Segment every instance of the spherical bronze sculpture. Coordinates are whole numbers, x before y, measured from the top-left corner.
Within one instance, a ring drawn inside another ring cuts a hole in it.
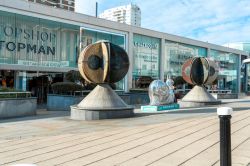
[[[75,106],[71,106],[71,119],[80,120],[94,120],[103,119],[120,118],[129,117],[134,116],[133,107],[126,104],[111,88],[108,84],[117,82],[124,78],[129,68],[129,59],[126,51],[122,48],[109,42],[105,41],[101,41],[90,45],[83,50],[80,55],[78,61],[78,67],[81,74],[86,81],[97,84],[94,90],[91,91],[79,104]]]
[[[218,75],[218,68],[215,62],[203,57],[196,57],[189,59],[183,64],[182,69],[182,76],[185,81],[190,84],[195,85],[182,99],[179,103],[182,107],[194,107],[207,105],[212,104],[217,104],[221,103],[221,101],[216,99],[209,93],[208,93],[206,87],[205,89],[205,85],[209,85],[213,83],[216,79]]]
[[[216,79],[218,75],[218,68],[214,61],[212,61],[206,58],[200,57],[195,57],[190,59],[189,59],[183,64],[182,69],[182,75],[184,80],[188,83],[194,85],[208,85],[213,83]]]
[[[85,48],[81,53],[78,60],[78,67],[80,72],[84,79],[91,83],[95,83],[99,84],[104,83],[114,83],[119,81],[124,78],[129,68],[129,59],[127,54],[124,49],[120,47],[109,42],[98,42],[93,44],[92,44]]]

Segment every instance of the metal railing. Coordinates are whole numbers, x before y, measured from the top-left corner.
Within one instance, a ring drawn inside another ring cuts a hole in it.
[[[76,91],[72,92],[72,95],[75,96],[83,96],[84,94],[85,92],[85,94],[90,92],[90,90],[86,90],[84,91]]]
[[[232,93],[232,90],[214,90],[208,89],[210,90],[206,90],[210,93],[224,94],[228,94]],[[190,91],[192,89],[178,89],[174,91],[177,92],[184,92],[185,93]]]
[[[76,96],[82,96],[86,95],[92,91],[90,90],[85,90],[83,91],[77,91],[71,92],[71,95]],[[123,93],[125,91],[121,90],[115,90],[115,92],[119,93]]]
[[[9,95],[4,97],[4,98],[8,98],[8,96],[11,98],[17,98],[21,96],[22,97],[27,97],[25,98],[31,97],[31,92],[0,92],[0,99],[2,95]],[[23,94],[25,95],[20,95]]]
[[[232,90],[208,90],[208,92],[213,93],[223,94],[228,93],[226,94],[231,93],[232,93]]]

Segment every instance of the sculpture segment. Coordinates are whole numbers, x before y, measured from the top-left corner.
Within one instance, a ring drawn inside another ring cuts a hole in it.
[[[200,57],[195,57],[190,59],[189,59],[183,64],[182,69],[182,76],[185,81],[190,84],[194,85],[193,89],[185,95],[179,103],[182,107],[193,107],[207,105],[218,104],[222,102],[214,98],[211,94],[206,91],[205,85],[209,85],[213,83],[216,79],[218,75],[218,68],[214,61],[212,61],[206,58]]]
[[[97,84],[96,88],[89,93],[79,104],[75,106],[71,106],[71,119],[80,120],[96,120],[101,119],[122,118],[134,116],[133,107],[126,104],[112,89],[109,84],[117,82],[123,79],[127,73],[129,68],[129,59],[126,51],[122,48],[109,42],[105,41],[101,41],[90,45],[83,50],[80,55],[78,61],[78,67],[81,74],[84,79],[91,83]]]
[[[80,55],[78,61],[78,68],[80,72],[84,79],[91,83],[101,84],[102,83],[114,83],[119,81],[124,78],[128,71],[129,67],[129,59],[127,54],[125,50],[122,48],[109,42],[98,42],[90,45],[83,50]]]
[[[194,85],[198,85],[200,86],[205,85],[209,85],[213,83],[216,79],[218,75],[218,68],[214,61],[212,61],[206,58],[200,57],[197,57],[189,59],[183,64],[182,69],[182,76],[185,81],[190,84]]]

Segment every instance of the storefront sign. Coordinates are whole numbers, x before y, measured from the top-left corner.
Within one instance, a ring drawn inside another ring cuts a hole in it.
[[[55,55],[55,47],[52,47],[52,48],[48,46],[45,47],[41,45],[41,46],[38,47],[38,46],[34,44],[35,45],[21,43],[17,43],[17,44],[13,42],[9,42],[1,41],[0,39],[0,50],[4,48],[9,51],[16,51],[20,52],[22,50],[26,50],[26,53],[32,52],[36,54],[36,53],[39,54],[41,53],[49,55],[49,54],[54,55]]]
[[[159,45],[150,43],[138,42],[134,41],[134,46],[137,47],[142,47],[152,49],[156,49],[159,47],[157,46]]]
[[[69,67],[69,62],[67,61],[54,62],[52,61],[46,61],[38,62],[32,61],[18,60],[18,64],[20,65],[31,66],[36,66],[51,67]]]
[[[15,51],[19,52],[23,50],[27,52],[25,53],[29,53],[31,52],[37,54],[51,55],[55,55],[56,51],[56,47],[46,46],[41,43],[51,43],[56,40],[56,36],[54,33],[46,32],[35,31],[30,29],[25,29],[9,26],[3,26],[5,27],[0,27],[0,36],[4,36],[5,39],[9,39],[8,41],[0,39],[0,52],[3,48],[4,49],[11,52]],[[37,43],[37,42],[42,44],[30,44],[33,43]],[[15,42],[17,41],[23,41],[21,42]]]

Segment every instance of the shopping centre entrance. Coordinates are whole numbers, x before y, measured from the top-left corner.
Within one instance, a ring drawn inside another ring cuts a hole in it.
[[[43,104],[47,102],[47,94],[51,92],[51,84],[58,82],[63,82],[63,73],[42,72],[32,71],[22,71],[4,70],[0,70],[0,88],[6,88],[19,90],[24,91],[29,91],[33,97],[37,97],[37,103],[39,104]]]
[[[47,94],[51,92],[51,85],[54,83],[63,81],[63,73],[53,73],[33,72],[27,72],[27,83],[26,87],[27,91],[30,91],[32,96],[37,97],[37,102],[38,104],[42,104],[47,102]]]

